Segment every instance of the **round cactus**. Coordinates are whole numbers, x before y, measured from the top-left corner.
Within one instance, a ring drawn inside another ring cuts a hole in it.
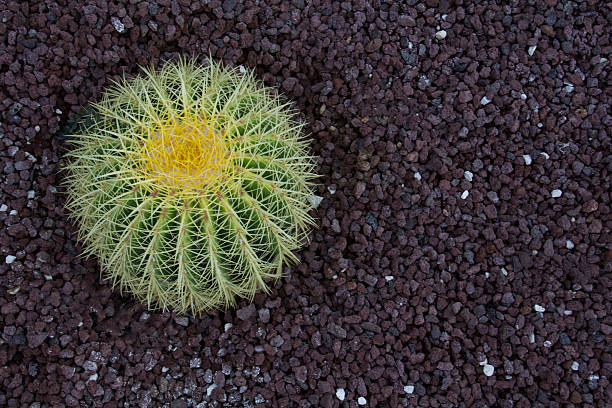
[[[308,153],[307,142],[301,134],[303,123],[296,120],[290,104],[282,101],[274,91],[257,81],[252,72],[243,73],[217,63],[201,66],[192,61],[182,60],[176,63],[168,63],[159,71],[145,69],[143,75],[116,83],[80,120],[76,130],[67,136],[74,148],[68,153],[67,208],[77,224],[79,239],[84,243],[85,254],[97,256],[103,273],[113,284],[146,302],[148,306],[194,313],[234,305],[237,297],[252,298],[257,290],[268,290],[266,280],[281,277],[283,263],[297,260],[293,253],[303,242],[313,221],[309,214],[314,175],[314,159]]]

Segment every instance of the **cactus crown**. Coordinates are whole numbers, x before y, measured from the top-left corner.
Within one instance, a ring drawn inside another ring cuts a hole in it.
[[[69,139],[75,148],[68,153],[67,208],[75,220],[87,255],[97,255],[103,272],[114,284],[143,300],[151,307],[173,308],[181,312],[199,313],[205,310],[232,305],[238,296],[251,298],[258,289],[267,290],[266,279],[280,277],[283,263],[297,260],[293,252],[299,247],[313,222],[307,198],[312,194],[314,161],[301,134],[303,124],[295,120],[290,106],[256,80],[252,71],[243,74],[217,63],[201,66],[192,61],[181,60],[177,63],[168,63],[160,71],[146,70],[142,76],[116,83],[81,121]]]

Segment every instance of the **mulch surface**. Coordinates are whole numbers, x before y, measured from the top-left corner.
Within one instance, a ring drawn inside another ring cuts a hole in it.
[[[600,1],[364,1],[296,0],[18,1],[0,1],[0,223],[0,406],[17,407],[79,406],[260,407],[605,407],[612,399],[612,265],[610,68],[612,9]],[[113,292],[108,282],[100,280],[96,261],[79,258],[80,247],[63,208],[61,158],[67,147],[60,130],[113,80],[138,73],[138,67],[193,54],[254,68],[260,78],[295,101],[305,120],[319,164],[321,204],[315,212],[319,225],[300,254],[301,264],[288,270],[269,295],[257,294],[253,304],[243,301],[237,309],[191,317],[149,311],[128,296]]]

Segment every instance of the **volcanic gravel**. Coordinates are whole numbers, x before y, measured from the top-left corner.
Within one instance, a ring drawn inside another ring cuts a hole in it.
[[[249,407],[608,407],[612,398],[612,266],[610,65],[612,9],[601,1],[364,1],[296,0],[18,1],[0,1],[0,243],[0,407],[86,406]],[[74,227],[67,221],[61,185],[63,153],[68,149],[60,130],[115,79],[139,73],[139,64],[159,67],[164,60],[194,54],[256,69],[257,76],[293,100],[305,119],[319,163],[321,202],[315,213],[320,224],[299,256],[302,263],[287,270],[270,295],[258,294],[253,304],[243,301],[237,309],[193,317],[149,311],[131,298],[112,291],[109,283],[100,279],[96,261],[81,258]]]

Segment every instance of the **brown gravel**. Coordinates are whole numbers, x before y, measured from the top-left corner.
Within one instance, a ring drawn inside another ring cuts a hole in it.
[[[99,0],[21,1],[0,1],[0,243],[0,407],[88,406],[253,407],[605,407],[612,398],[612,327],[611,172],[610,5],[599,1],[444,1],[210,0],[105,1]],[[137,73],[139,64],[160,66],[161,60],[194,53],[257,69],[259,77],[282,90],[304,113],[320,165],[322,202],[316,213],[321,225],[300,255],[303,263],[288,271],[270,296],[258,295],[253,305],[192,319],[148,310],[110,290],[109,282],[100,282],[96,262],[80,259],[73,227],[66,221],[58,173],[65,145],[59,131],[88,101],[95,101],[112,79]]]

